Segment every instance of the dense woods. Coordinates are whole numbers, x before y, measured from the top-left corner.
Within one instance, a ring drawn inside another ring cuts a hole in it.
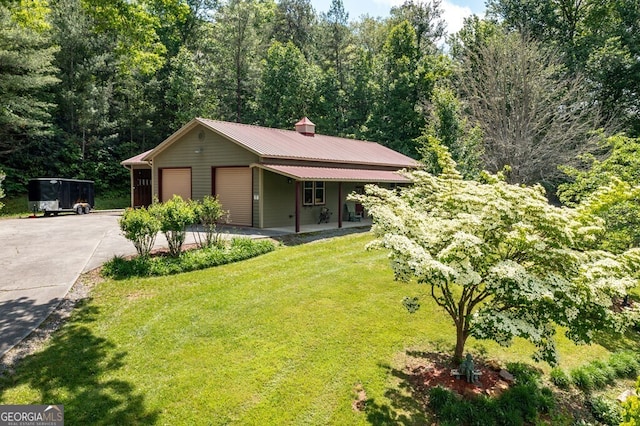
[[[474,177],[481,168],[497,172],[510,165],[509,181],[521,183],[541,183],[551,190],[571,178],[557,167],[576,168],[579,154],[606,155],[607,149],[598,139],[624,131],[628,137],[640,136],[640,4],[635,0],[488,0],[488,16],[468,18],[459,34],[445,35],[440,1],[409,0],[391,10],[388,18],[348,16],[341,0],[334,0],[327,13],[317,13],[308,0],[5,0],[0,3],[0,168],[7,175],[3,184],[8,195],[20,193],[29,177],[52,175],[96,180],[97,191],[126,190],[129,176],[118,162],[153,147],[194,116],[290,129],[303,114],[311,118],[320,133],[373,140],[428,163],[439,146],[446,145],[465,177]]]

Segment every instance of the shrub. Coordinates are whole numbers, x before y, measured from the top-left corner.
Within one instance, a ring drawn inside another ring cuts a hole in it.
[[[637,355],[632,352],[618,352],[611,355],[609,359],[609,365],[615,372],[618,378],[633,378],[640,374],[640,363]]]
[[[161,230],[166,237],[168,243],[170,256],[177,257],[182,253],[182,246],[185,240],[187,227],[196,223],[196,217],[192,203],[186,202],[179,195],[174,195],[171,199],[163,203],[155,203],[150,208],[160,222]]]
[[[198,223],[202,226],[204,233],[204,239],[199,232],[196,233],[198,241],[198,245],[202,248],[206,247],[219,246],[222,244],[219,233],[217,231],[217,225],[221,218],[228,214],[228,211],[224,211],[217,197],[213,197],[208,195],[200,202],[194,202],[193,206],[196,219],[196,223]]]
[[[636,394],[638,395],[628,397],[628,399],[623,403],[622,410],[623,408],[622,417],[623,422],[620,426],[629,426],[640,425],[640,377],[638,377],[636,384]]]
[[[513,363],[513,362],[506,365],[507,369],[515,378],[517,383],[520,384],[538,383],[541,376],[541,372],[530,365],[525,363]]]
[[[451,391],[439,386],[431,388],[428,392],[428,404],[431,409],[436,413],[441,412],[444,407],[449,404],[457,402],[457,396]]]
[[[585,366],[581,366],[572,370],[570,374],[572,379],[575,386],[586,392],[590,392],[594,386],[593,379]]]
[[[138,209],[126,209],[119,221],[120,227],[125,237],[133,242],[139,256],[143,257],[147,257],[154,245],[157,234],[160,229],[160,220],[148,210],[143,207]]]
[[[592,397],[589,401],[589,406],[595,419],[606,425],[619,425],[622,421],[622,410],[615,401],[611,401],[602,397]]]
[[[202,249],[186,251],[180,257],[170,257],[162,256],[150,258],[136,258],[129,260],[119,257],[115,257],[103,266],[102,275],[117,279],[124,279],[136,276],[161,276],[203,269],[248,259],[275,250],[275,245],[269,240],[262,240],[256,241],[246,238],[239,238],[235,243],[225,247],[213,247]]]
[[[559,388],[567,390],[571,384],[571,380],[564,370],[558,368],[554,368],[550,373],[550,377],[553,384]]]

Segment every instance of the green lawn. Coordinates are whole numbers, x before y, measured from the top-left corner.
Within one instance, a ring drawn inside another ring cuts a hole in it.
[[[425,287],[394,282],[385,251],[365,252],[363,246],[372,238],[367,232],[285,248],[250,260],[212,269],[160,278],[107,281],[96,287],[91,298],[43,350],[25,359],[13,376],[0,380],[0,404],[64,404],[67,424],[257,424],[349,425],[396,420],[401,411],[415,422],[423,421],[415,404],[403,398],[397,384],[402,378],[402,359],[407,350],[453,350],[454,330],[448,319],[425,297],[420,311],[410,316],[400,303],[403,296],[420,294]],[[468,350],[507,361],[529,361],[530,347],[522,341],[508,350],[487,342],[469,341]],[[608,355],[606,348],[597,345],[577,348],[563,339],[560,344],[564,369]],[[359,385],[367,392],[369,410],[363,413],[351,409]]]

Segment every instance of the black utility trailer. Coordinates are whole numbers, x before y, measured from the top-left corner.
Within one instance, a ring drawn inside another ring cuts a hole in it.
[[[34,214],[39,211],[43,212],[45,216],[54,215],[63,212],[74,212],[78,214],[82,214],[89,213],[94,205],[94,182],[86,180],[55,178],[38,178],[29,180],[28,185],[28,190],[29,208]]]

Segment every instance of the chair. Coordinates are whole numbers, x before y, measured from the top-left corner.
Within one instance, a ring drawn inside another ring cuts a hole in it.
[[[362,213],[356,212],[356,207],[354,202],[346,202],[345,204],[345,208],[347,212],[347,221],[354,221],[352,222],[358,221],[358,222],[362,220]]]

